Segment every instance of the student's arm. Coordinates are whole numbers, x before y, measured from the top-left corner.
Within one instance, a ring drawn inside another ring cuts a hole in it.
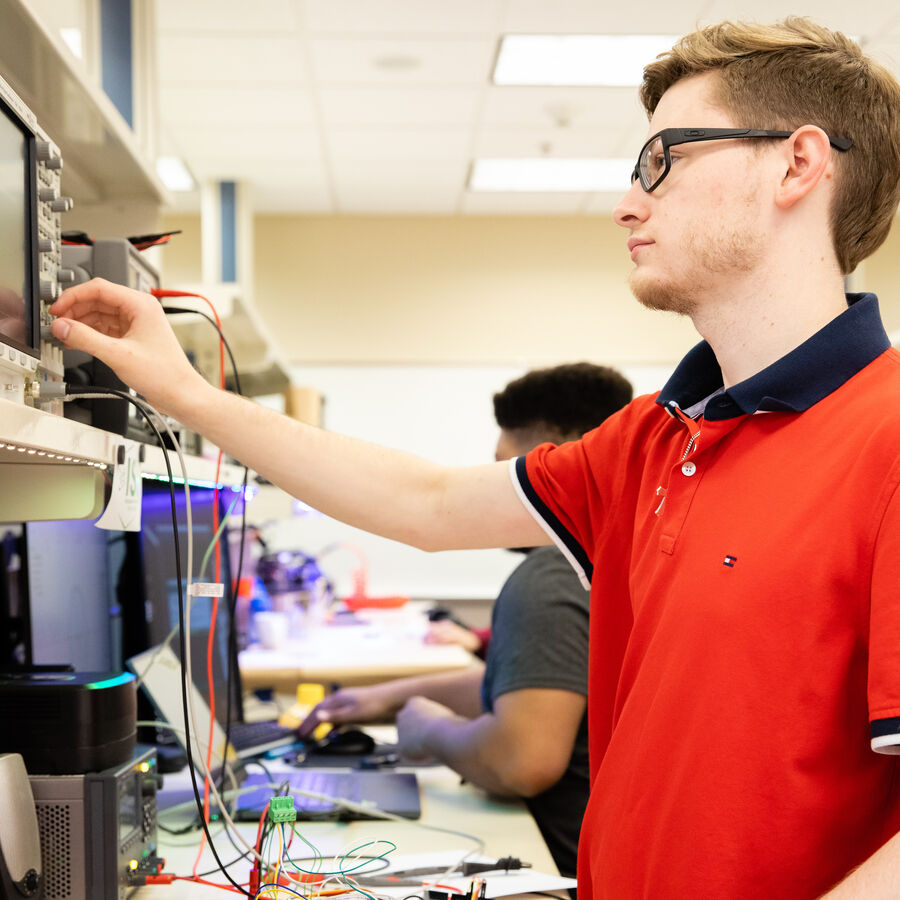
[[[422,696],[438,702],[462,717],[473,718],[482,713],[481,688],[483,677],[483,665],[476,663],[463,671],[404,678],[373,685],[340,689],[322,700],[310,713],[299,729],[301,737],[310,733],[322,722],[337,724],[390,721],[412,696]]]
[[[449,619],[441,619],[430,624],[424,638],[424,643],[435,644],[456,644],[473,653],[480,651],[484,645],[479,632],[460,625]]]
[[[466,468],[446,467],[406,454],[307,426],[239,397],[212,387],[193,369],[178,344],[157,299],[99,279],[66,290],[50,309],[57,318],[52,333],[69,347],[89,352],[110,366],[120,378],[160,410],[171,415],[283,489],[326,514],[351,525],[426,550],[545,545],[549,539],[520,502],[509,479],[505,462]]]
[[[421,697],[412,697],[397,716],[399,745],[402,755],[412,761],[437,760],[451,767],[466,779],[492,793],[504,796],[531,797],[554,785],[564,773],[569,762],[586,705],[586,697],[569,691],[553,689],[525,689],[504,694],[494,700],[494,713],[485,713],[473,720],[464,719],[441,705]]]
[[[900,834],[893,837],[865,862],[844,879],[840,884],[823,896],[820,900],[896,900],[900,895]]]

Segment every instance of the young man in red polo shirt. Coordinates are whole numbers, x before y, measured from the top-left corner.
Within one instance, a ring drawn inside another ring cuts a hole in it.
[[[634,263],[631,286],[642,304],[689,315],[704,339],[682,362],[659,396],[639,398],[579,442],[537,449],[510,464],[454,470],[300,425],[206,385],[185,361],[153,298],[95,281],[70,290],[56,303],[54,333],[70,345],[96,354],[152,402],[315,507],[353,524],[426,549],[533,545],[554,540],[592,588],[589,714],[593,784],[579,852],[579,893],[609,900],[659,898],[896,897],[900,891],[900,775],[892,755],[900,745],[900,355],[889,346],[873,295],[844,297],[842,277],[883,242],[900,197],[900,86],[845,37],[797,19],[776,26],[719,25],[688,36],[646,70],[641,95],[651,121],[631,187],[615,212]]]

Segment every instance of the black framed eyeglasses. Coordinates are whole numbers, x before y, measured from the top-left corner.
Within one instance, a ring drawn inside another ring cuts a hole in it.
[[[631,179],[632,184],[639,179],[644,191],[649,193],[655,189],[667,175],[671,168],[670,146],[694,142],[733,139],[770,138],[789,138],[793,132],[776,130],[709,128],[667,128],[649,138],[640,151]],[[829,141],[834,148],[841,151],[847,151],[853,144],[852,139],[829,136]]]

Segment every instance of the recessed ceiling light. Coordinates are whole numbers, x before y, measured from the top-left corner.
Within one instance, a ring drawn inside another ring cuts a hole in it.
[[[408,71],[416,69],[421,65],[420,59],[412,56],[400,54],[394,54],[378,57],[373,60],[373,65],[377,68],[390,71]]]
[[[678,35],[508,35],[503,37],[493,75],[493,82],[498,85],[601,86],[633,86],[641,83],[643,68],[660,54],[670,49],[678,39]]]
[[[520,192],[623,192],[628,189],[634,165],[633,160],[618,158],[484,158],[475,160],[471,168],[468,186],[471,191]]]
[[[186,192],[194,190],[195,186],[194,179],[181,159],[177,157],[167,156],[158,158],[156,162],[157,173],[167,188],[174,192]]]

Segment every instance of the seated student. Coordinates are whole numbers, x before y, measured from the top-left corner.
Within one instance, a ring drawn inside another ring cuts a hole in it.
[[[467,780],[495,794],[524,798],[562,875],[574,877],[580,824],[589,793],[586,711],[589,595],[560,551],[553,546],[531,549],[506,581],[493,607],[491,639],[484,667],[479,663],[465,671],[401,679],[377,685],[338,690],[316,706],[300,730],[306,734],[323,721],[344,724],[396,718],[401,753],[411,761],[437,760],[455,769]],[[613,369],[583,363],[533,371],[514,381],[494,397],[495,416],[501,429],[496,459],[519,457],[543,442],[559,443],[582,436],[631,399],[632,385]]]

